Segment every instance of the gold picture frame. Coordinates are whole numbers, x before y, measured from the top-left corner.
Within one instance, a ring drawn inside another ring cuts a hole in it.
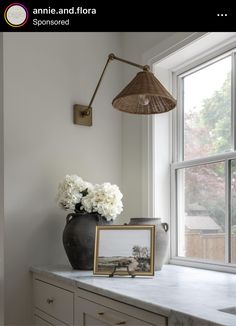
[[[93,273],[96,275],[107,275],[112,276],[115,274],[119,275],[144,276],[154,276],[155,242],[155,225],[113,225],[111,226],[97,226],[96,229],[95,248],[94,257],[94,266]]]

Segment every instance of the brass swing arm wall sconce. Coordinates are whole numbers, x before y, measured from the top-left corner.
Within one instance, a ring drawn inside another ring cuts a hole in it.
[[[121,111],[136,114],[155,114],[167,112],[173,109],[176,105],[176,101],[172,96],[158,80],[150,70],[148,65],[143,66],[123,59],[118,57],[113,54],[109,54],[108,58],[99,80],[88,106],[77,104],[74,105],[74,123],[79,125],[92,126],[92,104],[102,80],[106,69],[110,61],[115,60],[137,67],[143,70],[137,74],[133,80],[113,99],[112,103],[113,107]]]

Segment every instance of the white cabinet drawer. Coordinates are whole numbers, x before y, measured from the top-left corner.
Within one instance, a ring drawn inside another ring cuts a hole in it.
[[[69,291],[47,283],[39,280],[35,279],[34,284],[34,297],[35,307],[60,321],[61,321],[69,325],[73,325],[73,293]]]
[[[43,319],[38,316],[34,316],[34,325],[39,326],[51,326],[52,324]]]
[[[159,325],[163,325],[162,323],[152,323],[146,322],[145,315],[144,313],[143,319],[138,319],[131,315],[118,311],[112,309],[102,305],[90,301],[83,298],[78,297],[76,300],[76,305],[75,309],[76,317],[76,326],[104,326],[108,325],[113,326],[119,325],[132,326],[144,326]],[[163,317],[164,324],[165,324],[164,318]]]
[[[134,326],[168,326],[168,318],[164,316],[144,310],[140,308],[111,299],[91,292],[80,289],[78,289],[75,298],[75,326],[103,326],[108,325],[113,326],[117,325]]]
[[[54,318],[40,310],[36,308],[34,310],[34,325],[39,326],[68,326],[68,325]]]

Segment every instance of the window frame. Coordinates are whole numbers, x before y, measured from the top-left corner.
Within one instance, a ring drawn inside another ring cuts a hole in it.
[[[236,89],[236,44],[232,42],[231,46],[223,47],[199,59],[193,60],[190,65],[183,66],[178,70],[173,73],[173,86],[177,99],[177,108],[173,115],[173,142],[173,161],[171,164],[171,212],[171,238],[170,263],[216,270],[228,271],[236,273],[236,264],[231,264],[231,176],[231,160],[236,159],[236,95],[234,90]],[[226,188],[225,198],[225,262],[221,263],[199,259],[178,256],[178,218],[177,195],[177,188],[179,187],[177,179],[177,173],[179,169],[213,163],[223,162],[225,166],[225,190]],[[190,71],[193,72],[203,68],[231,54],[232,60],[231,83],[231,109],[232,151],[200,158],[196,158],[184,161],[184,153],[183,149],[184,143],[184,134],[183,121],[184,117],[183,104],[183,82],[180,82],[184,76],[188,75]]]

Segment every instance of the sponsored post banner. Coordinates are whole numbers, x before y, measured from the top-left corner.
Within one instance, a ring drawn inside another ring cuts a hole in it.
[[[18,1],[6,2],[1,2],[1,31],[35,31],[33,32],[41,31],[64,31],[91,30],[95,29],[99,22],[103,17],[102,13],[103,11],[102,6],[98,6],[92,2],[90,4],[86,1],[68,1],[63,2],[51,1],[29,1],[22,0]]]
[[[226,2],[220,5],[203,2],[192,3],[174,2],[163,2],[146,0],[146,2],[126,0],[115,1],[101,0],[100,1],[84,0],[75,1],[69,0],[63,1],[48,0],[40,1],[20,0],[18,1],[0,1],[0,31],[18,31],[25,32],[30,31],[34,32],[63,31],[205,31],[235,31],[236,27],[235,21],[235,14],[231,4]]]

